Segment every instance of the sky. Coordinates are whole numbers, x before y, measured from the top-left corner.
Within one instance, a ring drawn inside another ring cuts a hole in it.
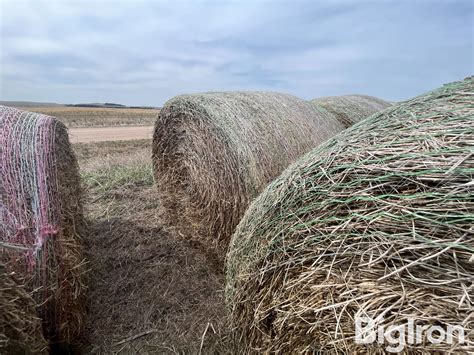
[[[210,91],[237,90],[257,90],[285,92],[305,99],[343,94],[365,94],[392,101],[405,100],[438,87],[445,83],[465,78],[474,73],[474,1],[425,0],[399,1],[306,1],[302,0],[284,1],[118,1],[0,0],[0,100],[16,100],[67,103],[110,102],[131,105],[161,106],[174,95]]]

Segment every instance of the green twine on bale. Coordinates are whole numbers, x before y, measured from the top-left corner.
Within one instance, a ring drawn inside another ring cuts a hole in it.
[[[313,104],[326,110],[332,114],[347,128],[368,117],[391,106],[389,102],[374,97],[363,95],[346,95],[342,96],[322,97],[309,101]]]
[[[218,252],[218,258],[223,259],[231,235],[249,203],[273,179],[294,160],[342,130],[343,126],[328,112],[293,96],[278,93],[258,92],[217,92],[174,97],[162,109],[156,123],[153,141],[153,159],[155,178],[164,212],[165,222],[183,236],[199,242],[209,250]]]
[[[355,318],[368,317],[375,320],[378,326],[403,325],[410,319],[421,326],[462,327],[464,334],[464,343],[458,331],[454,335],[453,342],[436,344],[428,341],[425,333],[422,343],[407,344],[406,351],[430,351],[465,353],[474,349],[474,322],[473,315],[474,289],[474,78],[469,77],[408,101],[400,103],[362,121],[312,151],[291,166],[265,190],[249,207],[232,237],[227,258],[227,279],[226,294],[239,350],[246,352],[301,352],[384,353],[387,343],[362,345],[355,342]]]

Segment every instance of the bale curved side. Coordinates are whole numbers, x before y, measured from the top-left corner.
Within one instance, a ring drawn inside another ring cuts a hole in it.
[[[0,353],[5,354],[48,354],[48,343],[44,338],[42,332],[41,320],[37,317],[36,310],[36,304],[30,295],[12,273],[8,273],[4,265],[0,263]]]
[[[0,159],[2,167],[1,176],[2,192],[0,208],[0,242],[16,246],[8,251],[3,251],[1,257],[6,263],[10,267],[25,280],[26,286],[39,306],[38,313],[43,322],[43,330],[46,338],[53,344],[75,344],[80,334],[86,311],[86,288],[84,280],[86,268],[83,254],[81,236],[84,231],[79,174],[77,162],[69,142],[67,130],[61,122],[51,117],[0,106]]]
[[[285,94],[256,92],[229,92],[178,96],[168,101],[162,109],[155,126],[153,141],[153,161],[156,181],[164,210],[166,223],[176,228],[178,232],[187,237],[201,242],[212,249],[226,249],[230,236],[249,203],[266,185],[294,160],[343,129],[342,125],[324,110],[316,108],[302,100]]]
[[[457,327],[452,344],[428,342],[426,332],[422,337],[422,343],[408,344],[406,350],[414,351],[465,352],[474,348],[473,292],[474,218],[473,182],[474,178],[474,102],[474,81],[472,77],[395,106],[360,122],[309,153],[290,167],[278,178],[250,205],[232,238],[227,258],[227,277],[226,294],[239,344],[243,351],[282,352],[338,351],[345,353],[384,353],[388,343],[360,345],[355,342],[355,318],[366,317],[375,320],[375,325],[405,325],[412,319],[415,325],[438,326],[445,330],[451,325]],[[466,340],[461,344],[461,329]]]
[[[372,96],[360,95],[346,95],[342,96],[338,96],[324,97],[311,100],[311,103],[321,107],[331,113],[347,128],[371,115],[383,110],[391,106],[390,103]]]

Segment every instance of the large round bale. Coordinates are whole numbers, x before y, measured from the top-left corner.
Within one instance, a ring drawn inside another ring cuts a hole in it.
[[[36,305],[30,294],[26,291],[24,287],[14,274],[8,272],[3,264],[0,263],[0,354],[48,354],[48,344],[44,338],[42,332],[41,320],[37,317],[36,310]]]
[[[291,162],[343,129],[342,125],[324,110],[315,108],[311,104],[292,96],[278,93],[254,92],[218,92],[175,97],[166,103],[160,112],[155,128],[153,140],[153,159],[155,176],[167,224],[175,227],[179,233],[218,250],[225,249],[233,231],[251,200]]]
[[[405,350],[465,353],[474,347],[473,315],[474,289],[474,201],[473,197],[474,165],[474,79],[468,78],[388,109],[357,124],[312,151],[292,165],[254,200],[233,235],[228,251],[226,295],[231,312],[231,319],[242,351],[289,353],[337,352],[342,353],[384,353],[390,341],[400,339],[393,327],[400,326],[407,342]],[[361,340],[371,344],[358,344],[355,321],[361,321]],[[423,327],[418,338],[408,338],[410,328]],[[363,332],[383,328],[383,333]],[[446,341],[435,344],[444,335]]]
[[[337,96],[323,97],[311,100],[311,103],[325,109],[334,115],[346,128],[370,116],[391,106],[390,103],[375,97],[363,95],[346,95],[344,96]]]
[[[80,182],[77,163],[69,142],[68,133],[64,125],[54,118],[43,115],[0,106],[0,180],[1,184],[0,223],[0,243],[9,247],[5,249],[0,248],[0,257],[7,265],[25,280],[27,290],[31,292],[38,306],[38,315],[42,320],[45,337],[53,343],[74,343],[79,336],[85,316],[85,294],[86,288],[84,281],[86,267],[83,254],[81,236],[84,227],[82,211]]]

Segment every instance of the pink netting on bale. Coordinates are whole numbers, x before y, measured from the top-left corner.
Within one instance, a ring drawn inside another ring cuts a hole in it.
[[[85,312],[84,294],[85,296],[84,275],[85,269],[80,236],[83,226],[80,184],[76,159],[70,147],[67,130],[63,124],[54,118],[43,115],[0,106],[0,160],[1,164],[0,235],[1,256],[10,268],[23,276],[38,305],[38,313],[43,322],[44,334],[54,343],[74,343],[80,332]]]

